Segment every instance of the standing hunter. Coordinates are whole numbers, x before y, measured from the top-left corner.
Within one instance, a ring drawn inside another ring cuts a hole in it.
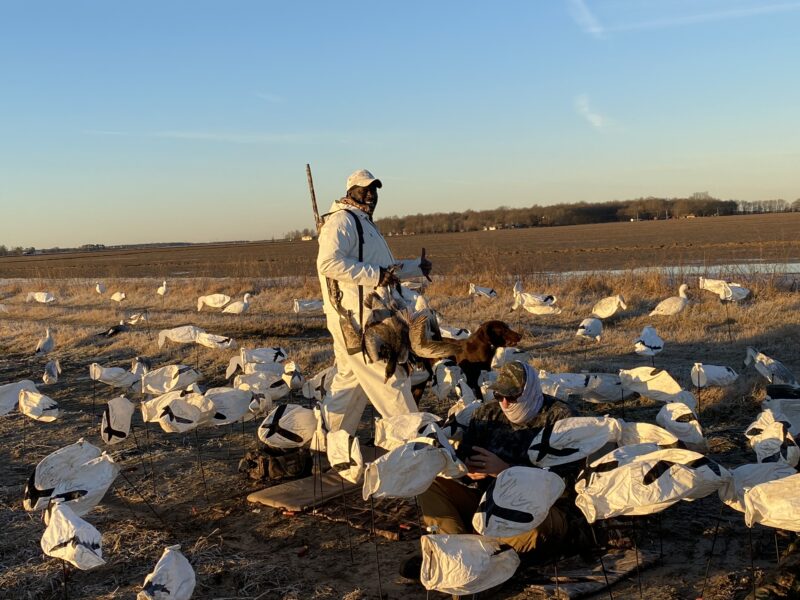
[[[329,395],[324,398],[322,405],[324,423],[329,432],[343,429],[354,435],[367,401],[371,402],[383,418],[418,411],[411,392],[411,381],[402,368],[398,370],[385,382],[385,364],[371,363],[364,353],[358,333],[362,331],[369,312],[363,301],[376,286],[390,285],[406,279],[429,275],[432,265],[425,257],[424,249],[420,258],[399,261],[394,258],[385,240],[372,220],[382,182],[366,170],[359,170],[347,177],[346,196],[334,202],[329,213],[323,216],[324,222],[319,232],[319,248],[317,263],[328,329],[332,336],[337,370]]]

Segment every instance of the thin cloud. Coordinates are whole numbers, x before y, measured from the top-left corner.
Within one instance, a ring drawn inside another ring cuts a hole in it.
[[[262,92],[255,94],[258,98],[271,103],[281,103],[285,102],[285,98],[276,94],[268,92]]]
[[[593,13],[588,7],[584,0],[569,0],[569,10],[572,17],[578,26],[585,32],[597,38],[603,38],[606,30]]]
[[[606,129],[609,124],[608,118],[596,112],[590,105],[589,98],[585,95],[580,95],[575,98],[575,108],[578,114],[582,117],[594,128],[598,130]]]

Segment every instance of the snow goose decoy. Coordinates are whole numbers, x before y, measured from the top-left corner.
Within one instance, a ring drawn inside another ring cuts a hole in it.
[[[303,396],[308,399],[314,399],[321,402],[324,397],[330,394],[331,386],[334,378],[338,370],[335,364],[317,373],[314,377],[305,381],[303,385],[302,392]]]
[[[141,376],[119,367],[103,367],[97,363],[92,363],[89,367],[89,376],[92,381],[98,381],[112,387],[123,388],[129,388],[141,378]]]
[[[95,289],[96,293],[100,295],[104,294],[106,291],[106,285],[102,282],[96,282]]]
[[[127,332],[131,329],[128,324],[126,324],[124,320],[120,320],[119,324],[113,326],[102,332],[96,335],[108,338],[113,337],[121,333]]]
[[[769,357],[754,348],[749,346],[746,351],[746,355],[744,361],[744,366],[754,365],[755,369],[772,384],[781,384],[791,386],[796,388],[800,388],[800,383],[794,375],[784,364],[777,360]]]
[[[137,600],[190,600],[196,584],[196,578],[195,573],[186,557],[180,551],[180,545],[174,545],[166,548],[155,566],[153,571],[146,576],[142,590],[137,596]]]
[[[778,419],[772,411],[768,409],[761,412],[755,421],[749,425],[745,433],[750,445],[756,453],[758,462],[785,462],[791,466],[796,467],[800,458],[800,450],[790,431],[790,423]]]
[[[162,298],[162,302],[163,302],[163,298],[167,293],[168,289],[167,288],[167,284],[166,280],[162,280],[162,285],[157,288],[156,293],[158,295]]]
[[[510,537],[528,532],[539,526],[546,518],[552,506],[565,490],[565,483],[557,474],[545,469],[517,466],[504,469],[490,484],[484,493],[472,521],[473,528],[478,534],[494,538]]]
[[[619,441],[620,448],[637,446],[641,447],[648,446],[653,446],[652,451],[662,449],[680,447],[680,440],[673,434],[662,427],[650,423],[634,422],[626,422],[620,419],[621,429],[621,433]]]
[[[656,416],[656,422],[662,427],[677,437],[688,449],[699,452],[706,452],[708,448],[702,429],[694,412],[689,406],[681,402],[672,402],[664,405]]]
[[[82,516],[98,505],[120,472],[120,468],[110,455],[104,453],[99,457],[89,460],[80,465],[74,471],[60,474],[51,496],[53,500],[61,499],[77,516]],[[45,511],[44,521],[47,525],[50,517],[49,511]]]
[[[249,310],[251,294],[247,293],[244,296],[243,300],[230,303],[222,310],[223,313],[230,314],[241,314],[245,313]]]
[[[657,333],[655,328],[649,325],[644,327],[638,338],[634,342],[634,350],[637,354],[651,357],[654,363],[654,357],[664,349],[664,341]]]
[[[658,303],[654,309],[648,314],[651,316],[673,316],[678,314],[681,312],[688,306],[689,302],[686,292],[688,285],[683,284],[679,287],[678,296],[675,296],[667,298]]]
[[[101,535],[97,529],[76,515],[70,507],[62,502],[56,502],[50,509],[50,516],[49,523],[40,541],[40,546],[45,555],[66,561],[81,570],[89,570],[104,565],[106,561],[102,559]]]
[[[746,299],[750,294],[750,290],[737,283],[728,282],[723,280],[708,279],[700,276],[699,281],[699,288],[703,290],[710,291],[718,295],[721,302],[737,302]]]
[[[602,321],[597,318],[590,317],[583,320],[580,324],[575,336],[587,339],[592,339],[598,342],[600,341],[603,331]]]
[[[497,293],[493,288],[479,286],[473,283],[469,283],[469,288],[468,295],[474,297],[482,297],[490,299],[493,299],[497,297]]]
[[[77,442],[61,448],[48,455],[39,462],[30,476],[23,491],[23,509],[29,512],[43,510],[48,505],[54,489],[62,477],[68,477],[79,470],[81,466],[91,460],[99,458],[102,454],[100,449],[81,438]]]
[[[435,414],[424,412],[408,413],[380,419],[375,422],[375,445],[389,451],[401,446],[414,439],[425,436],[436,429],[439,419]]]
[[[35,420],[45,422],[51,422],[56,420],[60,415],[58,404],[52,399],[38,392],[24,389],[19,392],[18,404],[20,412],[25,415]]]
[[[251,420],[256,417],[249,411],[249,405],[253,397],[252,392],[229,387],[217,387],[209,389],[205,392],[204,397],[212,402],[214,406],[213,426],[218,426]]]
[[[608,444],[616,444],[621,435],[621,426],[618,419],[606,417],[572,417],[561,419],[550,425],[543,427],[534,437],[528,450],[528,457],[532,465],[542,467],[553,467],[584,459]]]
[[[702,388],[712,386],[718,386],[722,387],[730,385],[738,378],[738,374],[731,368],[726,366],[703,364],[704,363],[694,363],[690,373],[690,377],[693,384],[698,388]]]
[[[606,373],[549,373],[540,369],[539,376],[544,393],[564,401],[569,401],[570,396],[579,396],[582,400],[592,403],[615,403],[634,396],[634,392],[624,387],[618,374]]]
[[[55,341],[52,335],[51,327],[47,327],[44,337],[38,340],[34,355],[43,355],[48,353],[54,349],[55,345]]]
[[[132,416],[135,411],[135,405],[123,396],[119,396],[108,401],[101,418],[100,431],[101,439],[107,444],[112,445],[127,439],[130,429]]]
[[[619,310],[623,310],[627,309],[627,306],[622,295],[613,295],[600,300],[592,307],[592,316],[601,319],[606,319],[611,317],[616,314]]]
[[[757,485],[745,491],[744,495],[745,515],[745,524],[751,528],[755,522],[779,529],[783,529],[795,532],[800,532],[800,496],[797,492],[800,487],[800,473]]]
[[[520,564],[519,555],[511,548],[501,544],[500,541],[474,534],[451,535],[447,534],[423,535],[421,541],[422,554],[421,583],[428,590],[434,590],[456,596],[470,596],[499,585],[512,577]]]
[[[731,470],[732,478],[731,484],[720,488],[719,495],[722,502],[735,510],[744,513],[746,510],[744,502],[745,493],[751,488],[764,483],[795,475],[797,471],[785,462],[766,462],[764,463],[754,463],[742,465]]]
[[[224,294],[218,293],[199,297],[197,301],[197,311],[200,312],[204,305],[214,308],[222,308],[231,301],[231,297]]]
[[[193,325],[186,325],[169,329],[165,329],[158,332],[158,347],[162,348],[166,340],[182,344],[195,343],[200,333],[206,333],[202,329]]]
[[[183,365],[170,365],[149,371],[141,377],[142,394],[163,394],[175,390],[181,390],[185,389],[196,382],[201,375],[191,367]]]
[[[42,379],[44,384],[47,385],[53,384],[57,382],[58,378],[62,371],[59,360],[55,359],[47,362]]]
[[[443,339],[459,340],[463,340],[468,338],[471,334],[471,330],[466,328],[450,327],[451,326],[440,325],[439,328]]]
[[[127,297],[125,293],[125,292],[118,291],[111,295],[110,298],[113,301],[119,303],[123,302],[126,298]]]
[[[520,307],[532,314],[539,315],[555,315],[559,314],[563,311],[554,305],[557,300],[555,296],[551,295],[526,293],[521,291],[521,284],[518,280],[513,288],[514,300],[511,309],[513,311]]]
[[[327,433],[326,440],[326,451],[329,464],[343,479],[353,483],[358,483],[362,478],[364,471],[364,462],[358,439],[350,434],[344,429]]]
[[[323,310],[323,301],[315,299],[293,299],[293,312],[296,314],[300,314],[317,313]]]
[[[296,404],[282,404],[273,410],[264,420],[258,428],[258,438],[268,446],[281,449],[299,448],[309,443],[317,429],[317,420],[313,411]]]
[[[39,303],[48,304],[54,302],[55,298],[53,294],[49,292],[29,292],[26,297],[26,302],[34,301]]]
[[[618,371],[623,386],[632,391],[656,401],[665,403],[674,402],[682,402],[688,405],[692,410],[696,410],[696,399],[692,393],[683,389],[671,375],[665,370],[652,367],[645,366],[632,369]]]
[[[32,392],[36,392],[37,388],[33,381],[27,380],[22,380],[17,382],[3,385],[0,386],[0,416],[4,416],[13,410],[17,406],[20,393],[23,389]]]
[[[212,334],[202,331],[196,334],[195,343],[208,348],[217,349],[235,349],[237,346],[236,341],[232,338],[215,334]]]
[[[213,402],[198,393],[181,390],[166,393],[156,398],[141,403],[141,411],[144,422],[157,422],[165,433],[183,433],[211,423],[215,413]]]

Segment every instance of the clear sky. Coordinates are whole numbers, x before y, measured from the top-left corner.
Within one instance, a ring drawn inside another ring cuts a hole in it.
[[[652,195],[675,197],[703,190],[724,199],[800,198],[800,1],[742,0],[408,0],[401,2],[190,0],[0,0],[0,244],[43,247],[164,241],[209,241],[268,238],[313,225],[304,165],[311,162],[321,211],[343,193],[347,174],[359,168],[368,168],[385,182],[376,216],[580,201],[602,201]]]

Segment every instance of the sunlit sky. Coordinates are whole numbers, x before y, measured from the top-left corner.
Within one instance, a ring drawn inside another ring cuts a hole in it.
[[[741,0],[535,0],[503,1],[425,0],[400,2],[187,0],[0,0],[0,244],[42,247],[174,241],[258,240],[313,225],[304,165],[311,162],[321,211],[342,194],[348,173],[368,167],[384,184],[377,216],[656,196],[679,197],[703,190],[724,199],[800,198],[800,2]]]

